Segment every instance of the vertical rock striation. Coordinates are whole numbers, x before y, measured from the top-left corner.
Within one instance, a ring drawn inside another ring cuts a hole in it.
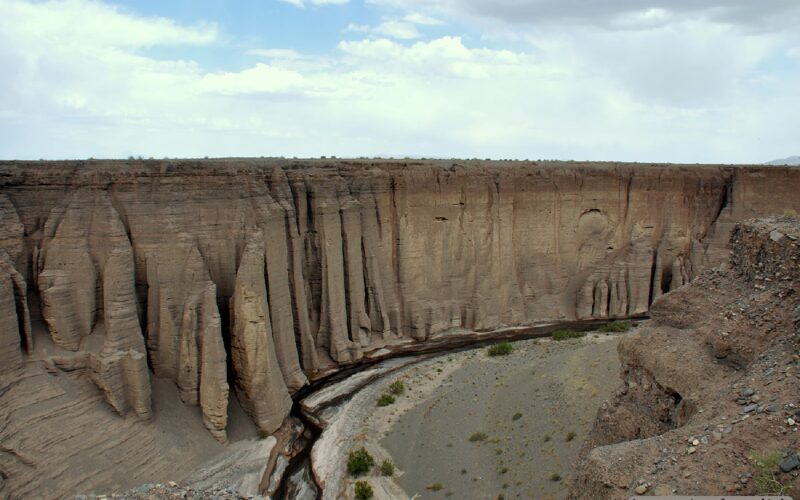
[[[270,433],[276,431],[290,409],[292,402],[278,363],[270,315],[269,301],[264,278],[264,235],[259,231],[252,234],[245,249],[237,274],[234,292],[231,302],[232,319],[231,332],[231,354],[233,367],[237,375],[235,388],[244,409],[253,419],[260,429]]]
[[[34,351],[49,366],[86,372],[116,411],[150,417],[150,374],[173,382],[184,404],[199,406],[207,429],[220,441],[225,442],[230,382],[243,407],[262,430],[272,433],[290,411],[291,395],[314,378],[398,344],[418,343],[451,330],[486,330],[541,321],[623,317],[644,314],[656,298],[691,281],[700,271],[726,262],[728,233],[738,219],[792,211],[799,204],[800,170],[788,167],[743,167],[520,162],[211,160],[201,161],[64,162],[50,163],[0,162],[0,370],[12,377]],[[30,314],[37,324],[40,313],[52,341],[34,350]]]

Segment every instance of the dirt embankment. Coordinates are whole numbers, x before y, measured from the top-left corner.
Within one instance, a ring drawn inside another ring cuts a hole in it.
[[[796,455],[800,450],[800,390],[800,272],[800,219],[783,217],[739,223],[732,234],[730,266],[709,270],[690,284],[658,299],[651,308],[652,319],[619,343],[623,385],[599,411],[591,434],[576,465],[576,479],[569,494],[574,498],[626,498],[633,494],[684,495],[755,494],[778,493],[800,496],[800,465]]]

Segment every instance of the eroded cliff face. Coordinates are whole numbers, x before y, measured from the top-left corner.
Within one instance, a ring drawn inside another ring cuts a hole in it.
[[[232,160],[199,161],[0,162],[0,367],[5,383],[20,376],[28,361],[41,363],[51,369],[86,374],[117,413],[151,418],[151,378],[166,378],[176,385],[183,404],[199,406],[206,427],[219,441],[225,441],[230,384],[246,412],[265,432],[275,432],[291,407],[290,395],[315,377],[397,345],[419,342],[451,330],[485,330],[542,321],[643,315],[658,296],[689,281],[703,269],[725,262],[727,236],[736,220],[779,213],[800,205],[800,169],[787,168],[558,163]]]

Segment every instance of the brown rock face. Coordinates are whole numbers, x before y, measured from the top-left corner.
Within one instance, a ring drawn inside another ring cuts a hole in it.
[[[483,330],[543,321],[633,316],[647,312],[655,298],[690,281],[703,270],[727,261],[727,238],[736,220],[783,212],[800,204],[800,169],[788,167],[744,167],[515,162],[210,160],[198,161],[0,162],[0,370],[8,381],[31,359],[43,360],[45,366],[87,374],[116,412],[151,417],[150,375],[173,382],[184,404],[200,406],[205,425],[220,442],[226,440],[228,377],[245,409],[261,429],[275,431],[291,407],[290,394],[320,375],[394,345],[420,342],[452,329]]]
[[[764,485],[747,475],[755,472],[751,455],[777,453],[780,462],[782,449],[792,452],[800,446],[795,424],[797,391],[798,351],[800,344],[800,217],[770,217],[737,223],[730,239],[730,265],[706,270],[688,285],[656,300],[650,308],[651,319],[620,341],[618,348],[622,369],[622,387],[599,411],[571,483],[570,497],[585,499],[623,499],[651,486],[657,494],[709,496],[735,491],[737,495],[763,495]],[[800,493],[800,477],[777,473],[769,491],[790,494]]]
[[[276,352],[264,274],[264,236],[259,230],[252,235],[244,251],[238,272],[233,296],[231,300],[232,319],[231,336],[231,355],[234,370],[237,374],[236,391],[244,408],[260,428],[268,432],[274,432],[278,428],[291,407],[291,399],[280,369]]]

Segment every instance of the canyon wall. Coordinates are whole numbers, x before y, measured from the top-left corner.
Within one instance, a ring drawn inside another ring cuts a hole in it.
[[[455,330],[486,330],[545,321],[643,315],[658,296],[688,282],[702,270],[726,262],[728,234],[735,221],[761,215],[793,213],[800,205],[800,169],[789,167],[691,166],[605,163],[291,160],[228,160],[190,161],[0,162],[0,375],[8,384],[34,362],[53,372],[77,372],[92,381],[117,413],[147,419],[159,410],[151,404],[152,377],[173,382],[184,405],[198,407],[209,432],[225,443],[230,390],[260,430],[274,432],[290,410],[292,393],[325,373],[369,356]]]

